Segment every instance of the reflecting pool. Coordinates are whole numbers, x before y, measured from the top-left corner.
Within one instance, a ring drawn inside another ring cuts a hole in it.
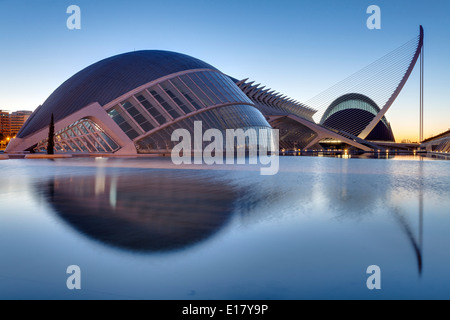
[[[173,166],[169,159],[111,159],[11,160],[0,161],[0,299],[450,299],[450,162],[419,157],[395,157],[391,159],[352,159],[321,157],[281,157],[279,174],[262,177],[258,168],[250,166]],[[81,268],[81,290],[67,290],[67,270],[71,264]],[[370,265],[380,266],[381,290],[368,290],[366,283],[369,275],[365,272]]]

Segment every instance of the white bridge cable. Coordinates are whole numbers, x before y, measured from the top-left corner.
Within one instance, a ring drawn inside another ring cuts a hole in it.
[[[370,78],[362,79],[359,85],[351,84],[342,89],[340,87],[340,92],[336,90],[328,94],[327,99],[316,100],[315,105],[318,109],[318,113],[315,116],[318,122],[325,111],[332,102],[341,96],[353,93],[365,95],[375,102],[378,106],[381,109],[390,98],[402,79],[405,71],[409,64],[400,64],[394,68],[389,68],[390,71],[385,70],[381,70],[373,74],[371,80]],[[381,81],[384,87],[380,90],[378,85]],[[390,87],[390,89],[386,89],[385,87]]]
[[[415,37],[403,45],[333,86],[320,94],[305,102],[305,105],[318,111],[313,117],[317,124],[319,123],[323,115],[332,102],[343,95],[352,93],[364,95],[368,97],[375,102],[381,110],[395,91],[405,75],[411,63],[419,44],[419,37]]]
[[[364,68],[330,88],[318,95],[311,99],[307,103],[311,105],[319,105],[323,104],[323,101],[328,99],[337,98],[336,96],[337,92],[350,89],[354,91],[356,89],[355,86],[361,86],[362,80],[368,80],[373,78],[373,72],[376,72],[378,74],[383,74],[386,69],[393,71],[391,65],[403,60],[404,61],[405,56],[408,57],[412,55],[405,51],[405,54],[399,55],[392,57],[392,53],[380,59],[368,66]],[[358,77],[362,74],[362,78]],[[387,57],[392,59],[387,60]],[[407,61],[408,64],[411,61]],[[415,47],[417,46],[415,43]],[[389,64],[386,62],[390,62]]]
[[[240,81],[238,85],[248,96],[258,104],[265,114],[282,115],[287,112],[295,114],[305,119],[319,124],[325,121],[325,113],[327,118],[334,114],[330,108],[332,104],[338,109],[343,110],[348,109],[340,104],[350,100],[363,101],[357,109],[365,110],[375,116],[386,106],[390,105],[401,89],[409,76],[416,59],[417,52],[422,42],[423,30],[421,26],[421,34],[413,38],[399,47],[375,61],[304,103],[299,102],[271,89],[266,89],[259,84],[253,85],[254,81],[248,82],[247,79]],[[343,117],[334,117],[327,125],[328,129],[335,132],[339,132],[341,128],[349,128],[341,130],[349,130],[349,138],[353,139],[361,133],[368,135],[367,131],[373,130],[376,123],[367,113],[357,112]],[[375,121],[382,121],[389,129],[390,125],[384,116]],[[351,102],[350,108],[352,109],[355,102]],[[343,96],[342,101],[336,100]],[[351,126],[355,130],[349,129]]]

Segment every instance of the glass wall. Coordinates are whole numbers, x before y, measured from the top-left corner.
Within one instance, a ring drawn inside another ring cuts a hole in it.
[[[203,72],[194,72],[171,78],[151,86],[121,101],[106,111],[112,119],[135,144],[138,152],[143,153],[172,149],[171,136],[174,129],[181,128],[193,130],[194,121],[202,121],[204,130],[215,128],[225,132],[226,129],[271,128],[262,114],[254,105],[250,99],[226,76],[216,71],[207,71]],[[92,120],[84,119],[56,133],[56,149],[60,152],[113,152],[119,149],[118,145],[109,137]],[[42,141],[35,150],[44,152],[47,145],[47,141]],[[212,106],[219,106],[217,108],[188,117],[193,113]],[[176,122],[166,128],[159,130],[157,129],[172,122]]]
[[[365,101],[361,99],[350,99],[342,102],[338,104],[331,108],[327,109],[322,118],[320,123],[323,124],[329,118],[337,112],[352,109],[356,109],[366,111],[370,113],[375,116],[379,113],[380,109]],[[389,125],[385,117],[384,116],[381,120],[386,126],[390,126]]]
[[[104,130],[93,121],[88,119],[82,119],[55,133],[55,151],[64,153],[69,152],[77,153],[81,152],[88,153],[111,153],[118,150],[119,148],[118,144],[104,132]],[[46,152],[48,143],[48,139],[45,139],[38,143],[38,144],[34,149],[35,152]]]
[[[294,120],[288,118],[284,118],[272,123],[273,127],[279,130],[279,137],[280,135],[279,145],[280,149],[284,149],[293,150],[303,149],[307,146],[318,136],[317,133],[305,126]],[[323,149],[319,146],[313,146],[319,149]]]
[[[139,153],[147,153],[170,150],[179,142],[172,142],[171,137],[174,130],[181,128],[187,129],[193,138],[194,134],[194,121],[201,121],[203,132],[211,128],[218,129],[222,132],[224,139],[226,136],[226,129],[237,129],[242,128],[244,131],[250,128],[253,128],[258,130],[262,128],[267,129],[271,129],[262,114],[254,107],[247,105],[233,105],[222,107],[204,112],[185,119],[155,133],[136,141],[136,146]],[[259,141],[247,140],[245,148],[251,145],[256,146]],[[209,142],[204,142],[203,147],[211,143]],[[226,141],[224,140],[222,145],[226,146]],[[235,145],[236,148],[243,147]]]
[[[136,130],[136,124],[131,120],[131,116],[127,116],[125,115],[126,111],[122,109],[121,108],[120,106],[116,106],[108,112],[108,114],[118,125],[130,139],[133,139],[139,136],[139,135]]]
[[[259,110],[255,108],[252,102],[233,82],[230,78],[220,73],[211,71],[189,73],[163,81],[148,88],[121,102],[107,111],[112,118],[130,138],[135,141],[138,152],[144,153],[172,148],[171,135],[172,131],[177,128],[193,128],[193,121],[203,120],[204,129],[215,128],[220,130],[255,127],[271,128]],[[217,105],[236,104],[243,104],[222,107],[190,117],[159,131],[154,129],[205,108]],[[153,130],[155,131],[145,138],[140,137]]]

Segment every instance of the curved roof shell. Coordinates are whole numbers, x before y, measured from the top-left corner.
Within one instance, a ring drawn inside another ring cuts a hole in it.
[[[174,52],[155,50],[145,50],[121,54],[100,61],[91,65],[72,76],[53,92],[47,99],[33,114],[17,136],[22,138],[38,131],[49,125],[51,114],[54,114],[55,122],[62,119],[92,103],[97,102],[101,105],[105,105],[124,94],[138,87],[157,79],[174,73],[196,69],[217,69],[206,63],[190,56]]]

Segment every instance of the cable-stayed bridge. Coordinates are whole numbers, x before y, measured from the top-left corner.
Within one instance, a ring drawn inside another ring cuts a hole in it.
[[[399,47],[306,102],[302,103],[247,79],[241,80],[234,80],[239,87],[256,105],[269,121],[273,127],[280,130],[280,148],[286,149],[305,150],[312,149],[319,150],[323,149],[323,145],[334,143],[344,144],[365,151],[382,150],[386,147],[375,141],[395,143],[393,131],[385,115],[400,93],[410,76],[420,56],[420,140],[423,140],[423,51],[424,31],[421,25],[419,34]]]

